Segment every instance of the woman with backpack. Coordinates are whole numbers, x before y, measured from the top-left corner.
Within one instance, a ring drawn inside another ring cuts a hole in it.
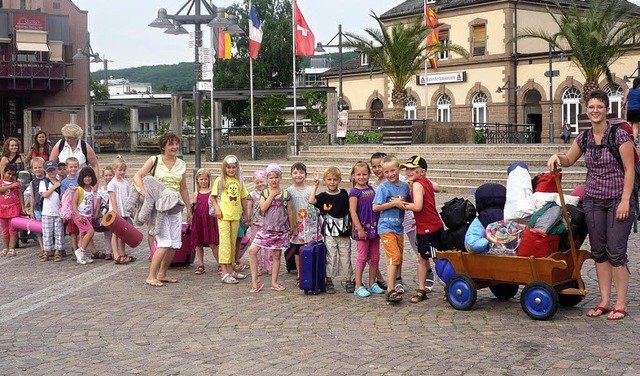
[[[51,149],[49,159],[56,161],[65,162],[70,157],[74,157],[78,159],[79,163],[79,170],[90,165],[96,174],[100,174],[99,164],[94,149],[82,139],[83,131],[81,127],[76,124],[67,124],[60,129],[64,137],[63,139],[58,141]]]
[[[601,298],[598,305],[588,311],[587,317],[596,317],[606,314],[607,320],[621,320],[627,316],[626,303],[630,272],[628,268],[627,249],[629,235],[635,216],[636,198],[632,194],[634,183],[634,145],[630,135],[620,127],[614,127],[605,119],[609,106],[609,98],[603,90],[594,90],[586,96],[587,113],[592,128],[579,134],[566,154],[553,154],[548,161],[548,168],[553,171],[557,166],[568,167],[572,165],[584,154],[587,173],[584,203],[592,255],[596,263],[596,270]],[[609,132],[615,128],[615,145],[609,145]],[[616,292],[615,304],[610,306],[612,282]],[[620,155],[622,163],[616,161],[615,153]]]

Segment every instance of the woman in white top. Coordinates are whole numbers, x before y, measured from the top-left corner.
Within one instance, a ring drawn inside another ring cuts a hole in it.
[[[186,180],[186,163],[177,157],[180,145],[180,140],[174,133],[166,133],[159,139],[161,155],[150,157],[136,173],[133,178],[133,182],[137,190],[144,196],[145,192],[142,181],[143,177],[150,173],[162,182],[164,186],[179,193],[184,203],[189,203],[189,195]],[[182,213],[167,214],[159,228],[156,237],[157,249],[152,258],[149,273],[146,282],[149,286],[162,287],[166,283],[177,283],[178,281],[165,275],[173,259],[176,250],[182,247]],[[187,222],[191,221],[192,215],[190,205],[186,205],[187,209]]]
[[[54,161],[65,162],[68,157],[76,157],[79,162],[79,169],[88,166],[92,167],[96,176],[100,172],[98,160],[92,147],[82,140],[83,132],[82,128],[76,124],[67,124],[60,129],[64,137],[64,140],[60,140],[51,148],[49,159]],[[60,144],[64,141],[64,144],[61,149]],[[83,144],[85,145],[83,149]]]

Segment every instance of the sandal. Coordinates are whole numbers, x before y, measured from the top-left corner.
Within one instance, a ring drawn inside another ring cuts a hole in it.
[[[393,290],[386,293],[386,301],[389,302],[393,303],[402,301],[402,295],[397,292],[394,290]]]
[[[271,290],[277,291],[280,292],[285,290],[286,289],[283,285],[277,284],[275,284],[271,286]]]
[[[261,291],[264,287],[265,286],[264,283],[260,282],[258,282],[257,285],[258,286],[254,288],[254,287],[251,288],[250,293],[256,293]]]
[[[104,253],[100,252],[91,255],[91,259],[106,259],[106,255]]]
[[[250,266],[246,264],[240,263],[238,263],[234,265],[234,271],[237,272],[241,272],[246,270],[250,268]]]
[[[55,251],[54,256],[54,262],[59,262],[63,261],[63,258],[60,252],[59,251]]]
[[[604,314],[606,314],[610,312],[611,311],[610,309],[603,306],[598,306],[590,310],[594,312],[593,313],[589,312],[585,315],[588,317],[598,317]]]
[[[104,260],[107,261],[113,260],[113,255],[111,254],[105,254]]]
[[[619,309],[613,308],[607,318],[607,320],[614,321],[616,321],[624,319],[628,314],[625,309]],[[617,315],[622,315],[620,316]]]
[[[0,257],[2,257],[7,256],[8,252],[8,250],[7,249],[3,249],[0,253]]]
[[[49,260],[49,258],[46,251],[41,251],[39,258],[39,259],[41,262],[45,262]]]
[[[16,252],[15,253],[15,249],[10,249],[7,254],[6,256],[8,257],[12,257],[15,256]]]
[[[120,256],[113,262],[116,264],[128,264],[129,262],[129,258],[126,256]]]
[[[239,282],[230,274],[225,274],[222,278],[222,283],[227,284],[238,284]]]
[[[138,259],[136,257],[128,255],[125,254],[124,257],[126,257],[128,260],[128,262],[134,262]]]
[[[415,294],[411,297],[410,302],[413,303],[417,303],[428,299],[426,290],[418,289],[417,289]]]
[[[197,275],[200,275],[205,273],[205,267],[204,265],[200,265],[195,271],[196,276]]]

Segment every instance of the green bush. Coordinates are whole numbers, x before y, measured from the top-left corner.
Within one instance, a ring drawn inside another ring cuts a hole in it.
[[[350,144],[361,144],[365,143],[366,144],[381,143],[382,139],[382,132],[351,132],[347,134],[345,139],[345,143]]]
[[[486,137],[484,133],[482,131],[476,130],[474,136],[474,140],[475,144],[486,144]]]

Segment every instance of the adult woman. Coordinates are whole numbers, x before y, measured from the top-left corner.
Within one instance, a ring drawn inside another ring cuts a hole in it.
[[[605,144],[611,127],[606,120],[609,104],[608,94],[601,90],[596,90],[586,95],[587,113],[592,125],[591,129],[578,135],[566,155],[552,155],[548,161],[548,167],[551,171],[557,165],[565,167],[572,166],[584,153],[587,172],[584,205],[592,254],[596,263],[596,271],[601,295],[599,304],[587,313],[587,317],[595,317],[608,313],[607,320],[620,320],[627,316],[626,302],[629,279],[629,273],[627,255],[627,243],[632,223],[637,213],[634,213],[635,203],[632,194],[634,179],[634,147],[630,135],[620,128],[616,129],[615,142],[622,160],[622,166],[618,163]],[[613,309],[609,308],[612,282],[616,290],[616,301]]]
[[[64,137],[64,140],[59,140],[51,149],[49,159],[61,162],[65,162],[68,157],[76,157],[79,162],[79,169],[88,166],[92,167],[97,176],[100,173],[98,160],[92,147],[82,140],[83,132],[82,128],[76,124],[67,124],[60,129]]]
[[[25,169],[25,163],[23,157],[20,152],[21,143],[19,139],[14,137],[8,137],[3,146],[2,154],[2,158],[0,160],[0,177],[4,172],[5,167],[9,164],[15,164],[18,172]]]
[[[638,143],[638,131],[640,120],[640,77],[636,77],[633,81],[632,87],[627,90],[624,95],[622,104],[622,108],[626,110],[627,117],[627,121],[631,123],[633,130],[634,143]]]
[[[166,133],[159,139],[161,154],[149,158],[133,177],[133,181],[136,188],[141,194],[145,194],[142,178],[154,169],[153,175],[163,183],[165,187],[178,192],[185,203],[190,203],[186,180],[186,163],[177,157],[180,145],[180,140],[174,133]],[[148,276],[146,282],[149,286],[162,287],[166,283],[175,283],[179,281],[168,277],[166,273],[175,254],[175,250],[181,248],[182,240],[182,213],[167,214],[163,221],[156,236],[157,249],[152,258]],[[190,222],[192,213],[190,205],[187,205],[187,221]]]
[[[46,162],[49,158],[50,148],[50,144],[47,134],[43,131],[38,131],[34,137],[34,141],[29,152],[25,158],[25,163],[27,163],[32,159],[36,157],[43,158]]]

